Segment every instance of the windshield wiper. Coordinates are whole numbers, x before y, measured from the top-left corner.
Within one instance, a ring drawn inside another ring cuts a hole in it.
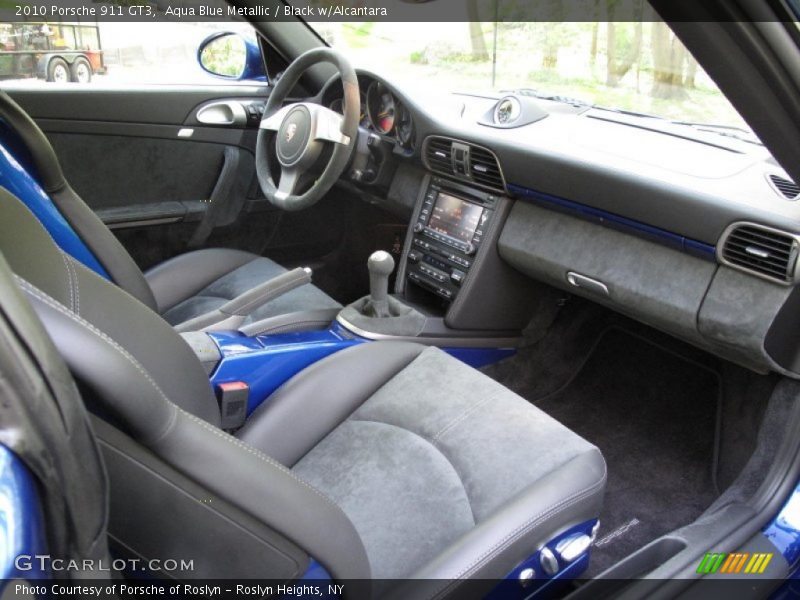
[[[757,136],[750,130],[741,127],[728,125],[683,121],[670,121],[674,124],[692,127],[698,130],[716,134],[722,136],[757,145],[763,146],[763,144]]]
[[[604,111],[630,116],[654,119],[663,120],[661,121],[667,120],[662,117],[657,115],[646,113],[625,109],[608,107],[594,104],[591,108]]]
[[[571,105],[577,107],[588,107],[591,105],[587,102],[579,99],[566,96],[541,92],[532,88],[517,88],[519,89],[507,90],[500,90],[501,93],[518,94],[522,96],[527,96],[539,99],[552,101]]]

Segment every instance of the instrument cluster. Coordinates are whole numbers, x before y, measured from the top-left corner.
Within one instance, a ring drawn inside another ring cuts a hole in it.
[[[379,81],[372,81],[368,83],[361,80],[361,112],[360,125],[385,137],[394,139],[404,150],[413,150],[415,145],[414,125],[411,113],[389,88]],[[343,114],[343,97],[337,97],[330,101],[327,106],[332,110]],[[363,89],[366,83],[366,91]]]

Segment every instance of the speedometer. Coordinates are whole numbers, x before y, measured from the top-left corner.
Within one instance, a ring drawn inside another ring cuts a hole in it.
[[[396,116],[396,107],[395,100],[391,92],[382,84],[374,81],[367,91],[367,99],[368,115],[373,126],[379,133],[388,134],[394,129]]]

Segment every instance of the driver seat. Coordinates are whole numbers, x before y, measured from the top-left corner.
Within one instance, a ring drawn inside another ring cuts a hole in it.
[[[163,317],[170,325],[177,326],[216,310],[233,299],[289,271],[271,260],[245,251],[220,248],[192,251],[169,260],[143,273],[116,237],[69,185],[64,175],[54,150],[43,132],[28,114],[5,92],[0,91],[0,119],[19,139],[21,147],[14,149],[17,154],[23,153],[37,180],[58,211],[114,283]],[[308,283],[277,296],[252,310],[245,319],[244,323],[301,312],[306,313],[302,319],[306,327],[318,323],[321,327],[330,322],[342,306],[318,288]]]

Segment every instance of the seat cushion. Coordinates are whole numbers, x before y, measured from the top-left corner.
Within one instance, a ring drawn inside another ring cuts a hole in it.
[[[272,260],[249,253],[225,249],[207,249],[186,254],[165,262],[146,274],[163,316],[170,324],[175,325],[220,307],[233,298],[287,271]],[[245,323],[299,311],[342,308],[340,304],[313,285],[307,284],[294,289],[261,306],[248,316]]]
[[[597,448],[506,388],[434,347],[422,350],[294,465],[293,472],[330,496],[347,514],[364,542],[374,579],[393,579],[414,577],[458,579],[468,573],[500,577],[565,528],[598,516],[605,482],[605,464]],[[377,342],[331,356],[324,368],[333,374],[337,363],[359,362],[366,371],[391,342]],[[358,380],[358,375],[344,368],[337,378]],[[338,403],[337,397],[324,397],[306,402]],[[367,360],[357,362],[345,355],[358,352]]]

